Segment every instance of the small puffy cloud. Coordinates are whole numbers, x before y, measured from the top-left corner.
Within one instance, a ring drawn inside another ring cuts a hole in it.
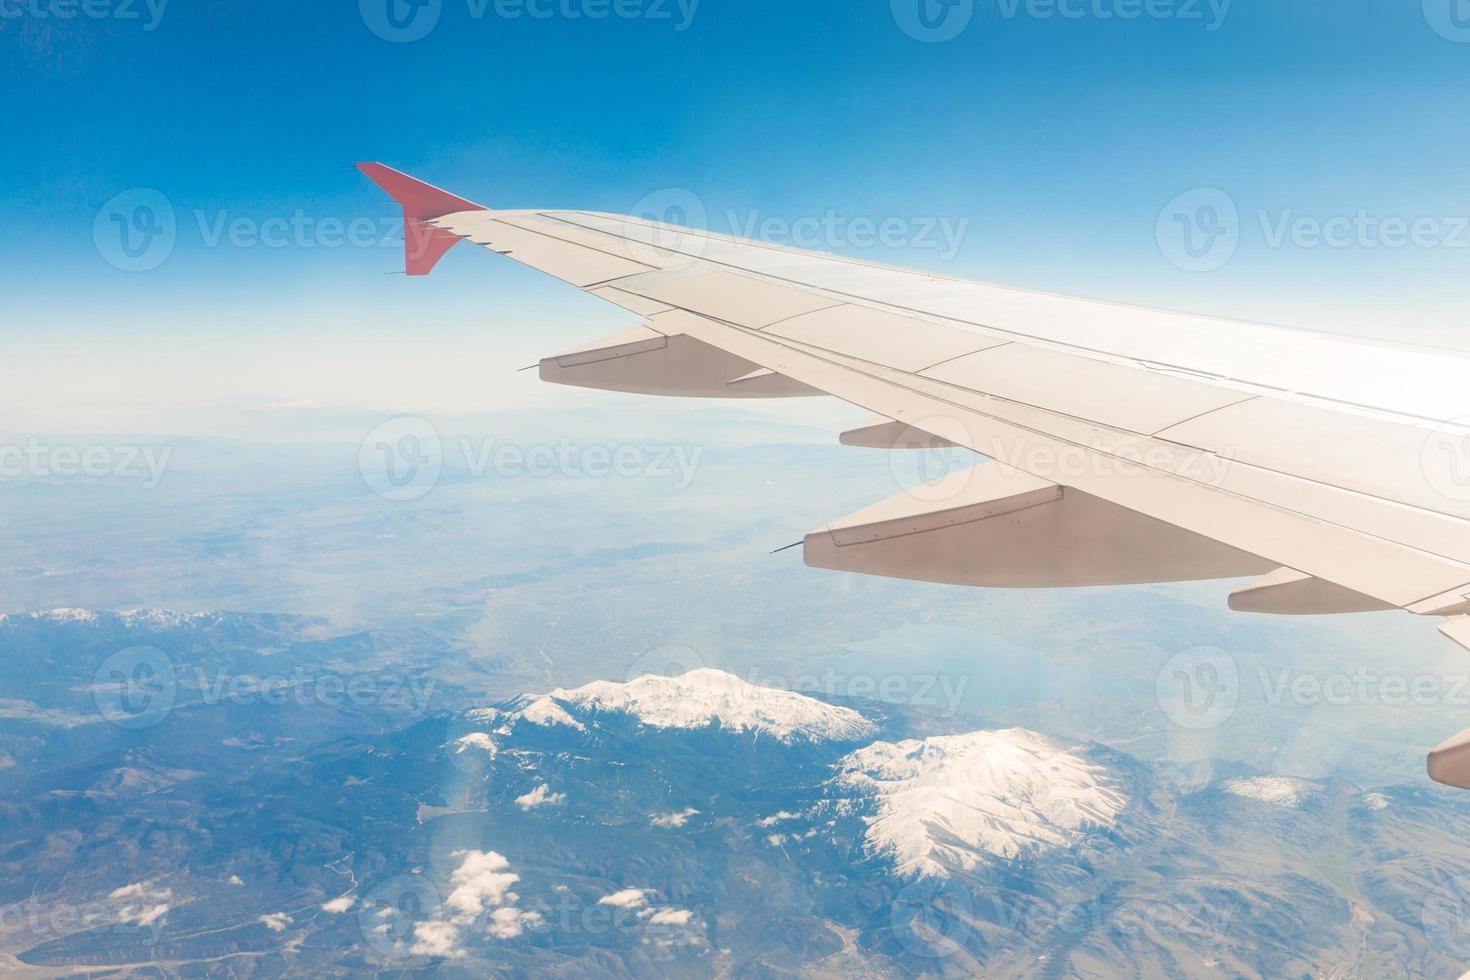
[[[566,799],[565,793],[550,793],[549,786],[543,783],[538,785],[531,791],[516,798],[515,803],[524,810],[528,810],[538,806],[547,805],[558,805],[564,803]]]
[[[463,939],[479,923],[486,934],[497,939],[510,939],[522,935],[526,930],[541,927],[545,922],[539,913],[522,910],[514,906],[519,897],[510,889],[520,877],[509,869],[509,861],[502,855],[493,851],[464,850],[452,853],[461,861],[450,877],[452,890],[444,903],[444,917],[415,924],[410,952],[415,955],[444,958],[458,958],[465,955]]]
[[[650,889],[629,888],[601,897],[597,904],[629,909],[643,907],[647,902],[647,897],[650,892]]]
[[[543,917],[538,912],[529,912],[510,906],[497,909],[492,913],[489,932],[495,937],[501,939],[509,939],[519,936],[528,928],[537,928],[543,924]]]
[[[235,886],[243,886],[244,884],[243,880],[237,875],[232,874],[226,881],[226,883]]]
[[[273,913],[259,916],[257,921],[264,925],[273,932],[281,932],[285,930],[292,921],[289,915],[285,913]]]
[[[646,919],[651,925],[675,925],[682,926],[687,924],[692,916],[692,912],[686,909],[662,908],[652,912]]]
[[[485,907],[516,901],[516,896],[508,890],[520,877],[508,870],[508,861],[503,855],[492,851],[487,852],[468,850],[455,852],[454,856],[462,857],[462,863],[451,875],[451,884],[455,886],[445,903],[454,913],[457,920],[466,923],[474,919]]]
[[[769,817],[762,819],[757,824],[762,827],[770,827],[779,822],[797,819],[799,818],[799,814],[783,810]]]
[[[118,888],[109,893],[109,899],[117,906],[114,914],[117,922],[141,926],[150,926],[160,921],[171,910],[173,897],[171,889],[159,888],[143,881]]]
[[[339,914],[349,910],[355,905],[355,898],[349,895],[345,895],[329,900],[321,905],[321,909],[326,912],[333,914]]]
[[[694,808],[687,808],[682,811],[655,816],[650,821],[652,826],[664,828],[676,828],[684,826],[690,817],[697,815],[701,812]]]
[[[440,920],[432,920],[414,924],[414,942],[409,951],[414,955],[448,958],[456,958],[464,955],[464,951],[459,946],[460,929],[453,923]]]

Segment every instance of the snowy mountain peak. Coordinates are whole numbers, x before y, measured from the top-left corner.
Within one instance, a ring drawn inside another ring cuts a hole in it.
[[[1076,845],[1091,832],[1111,827],[1128,801],[1111,773],[1035,733],[1013,728],[890,743],[879,741],[845,756],[839,764],[838,787],[853,792],[871,808],[865,840],[868,852],[892,859],[899,874],[910,877],[946,877],[954,871],[970,870],[994,859],[1007,860]]]
[[[648,674],[625,683],[597,681],[576,689],[557,689],[546,695],[524,700],[517,711],[518,717],[537,724],[584,728],[585,712],[613,712],[630,715],[646,726],[663,729],[697,729],[712,725],[728,730],[766,735],[787,743],[798,739],[846,741],[869,737],[877,731],[874,725],[857,712],[793,692],[751,684],[731,674],[713,668],[702,668],[674,677]]]
[[[1220,787],[1227,793],[1235,796],[1253,799],[1276,806],[1295,809],[1315,800],[1323,790],[1321,784],[1310,780],[1285,776],[1264,776],[1249,778],[1236,778],[1225,781]]]

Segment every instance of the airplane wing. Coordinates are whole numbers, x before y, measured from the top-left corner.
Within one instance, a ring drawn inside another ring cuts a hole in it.
[[[1255,577],[1228,600],[1238,610],[1282,615],[1398,610],[1443,618],[1442,632],[1470,648],[1470,357],[1056,295],[884,266],[625,216],[581,211],[490,210],[374,162],[359,166],[404,207],[407,272],[422,276],[460,240],[506,255],[646,318],[642,326],[543,359],[540,377],[556,383],[643,393],[714,397],[836,396],[877,416],[840,438],[846,444],[885,447],[960,445],[993,461],[847,516],[806,536],[803,551],[809,565],[927,581],[994,587],[1060,587]],[[1430,753],[1431,777],[1470,789],[1469,729]]]

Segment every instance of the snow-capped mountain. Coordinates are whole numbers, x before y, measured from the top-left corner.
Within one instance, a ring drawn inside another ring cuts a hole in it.
[[[1223,782],[1220,788],[1226,793],[1234,796],[1256,800],[1276,806],[1293,809],[1299,808],[1318,799],[1323,789],[1322,785],[1315,781],[1295,777],[1279,776],[1259,776],[1229,779]]]
[[[1332,778],[1301,779],[1235,766],[1147,762],[1104,747],[856,698],[833,704],[709,671],[552,691],[470,711],[480,692],[436,693],[429,712],[330,699],[303,703],[204,697],[193,679],[245,675],[336,676],[345,662],[364,673],[441,666],[450,651],[422,644],[419,633],[323,636],[320,623],[290,617],[59,612],[0,619],[0,829],[17,843],[0,862],[0,914],[22,924],[49,907],[97,909],[101,920],[0,935],[0,955],[43,970],[119,969],[144,961],[212,965],[245,951],[292,973],[443,972],[451,976],[564,973],[573,961],[616,975],[1102,976],[1124,963],[1139,976],[1451,975],[1463,965],[1462,872],[1470,863],[1470,804],[1429,787],[1358,786]],[[175,709],[145,730],[89,722],[97,664],[136,643],[167,650],[179,680]],[[126,854],[124,865],[96,860],[97,853]],[[1341,854],[1361,869],[1344,877]]]
[[[907,877],[943,877],[996,859],[1009,860],[1076,845],[1091,833],[1113,827],[1128,801],[1121,785],[1103,766],[1087,761],[1056,742],[1029,731],[1011,729],[893,742],[878,741],[841,759],[836,785],[867,805],[865,845],[870,853],[891,858],[898,872]]]
[[[625,683],[600,681],[574,689],[557,689],[546,695],[525,697],[503,712],[513,718],[541,725],[563,725],[581,730],[600,713],[622,714],[650,728],[694,730],[712,727],[732,732],[751,733],[789,743],[797,740],[851,742],[875,736],[876,726],[856,711],[793,692],[751,684],[727,672],[705,667],[673,677],[649,674]]]

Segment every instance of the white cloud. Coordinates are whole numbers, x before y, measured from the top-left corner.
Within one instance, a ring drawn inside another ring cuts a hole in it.
[[[520,877],[509,869],[509,861],[502,855],[493,851],[463,850],[452,854],[462,860],[449,879],[453,889],[444,903],[445,918],[417,923],[414,927],[414,942],[409,951],[415,955],[455,958],[465,955],[462,943],[467,932],[489,911],[483,925],[487,935],[499,939],[510,939],[545,924],[540,913],[518,909],[514,904],[519,898],[511,889]]]
[[[349,895],[345,895],[329,900],[321,905],[321,909],[329,913],[336,914],[342,913],[347,911],[353,907],[355,903],[355,898]]]
[[[279,932],[284,931],[292,921],[289,915],[285,913],[273,913],[259,916],[257,921],[263,924],[272,931]]]
[[[227,884],[238,886],[243,886],[244,884],[243,880],[237,875],[232,875],[227,880]]]
[[[654,911],[647,921],[653,925],[687,925],[693,915],[691,910],[671,908],[664,908]]]
[[[439,920],[416,923],[414,927],[414,942],[410,949],[411,954],[424,956],[454,958],[463,956],[464,952],[458,945],[460,929],[452,923]]]
[[[628,888],[602,897],[598,900],[598,904],[624,908],[637,908],[646,904],[648,895],[651,890],[638,888]]]
[[[518,875],[508,871],[508,861],[503,855],[492,851],[487,852],[468,850],[455,852],[453,856],[463,856],[462,864],[452,874],[450,883],[456,886],[446,900],[446,904],[455,914],[455,919],[463,924],[471,921],[488,906],[514,902],[518,896],[508,890],[519,879]]]
[[[491,916],[490,933],[497,938],[504,939],[514,938],[522,934],[526,928],[536,928],[543,924],[543,917],[538,912],[529,912],[513,907],[503,907],[495,910]]]
[[[798,819],[800,815],[792,812],[783,810],[771,816],[758,821],[758,826],[765,827],[769,827],[779,822]]]
[[[683,811],[656,816],[651,819],[651,825],[655,827],[670,828],[676,828],[684,826],[690,817],[698,814],[701,812],[694,808],[687,808]]]
[[[171,889],[155,887],[145,882],[140,882],[120,887],[109,893],[109,899],[120,904],[115,913],[117,922],[149,927],[161,919],[171,910],[173,897]]]
[[[558,805],[565,802],[567,796],[563,793],[550,793],[548,785],[543,783],[536,786],[533,790],[516,798],[514,802],[524,810],[528,810],[541,805]]]

